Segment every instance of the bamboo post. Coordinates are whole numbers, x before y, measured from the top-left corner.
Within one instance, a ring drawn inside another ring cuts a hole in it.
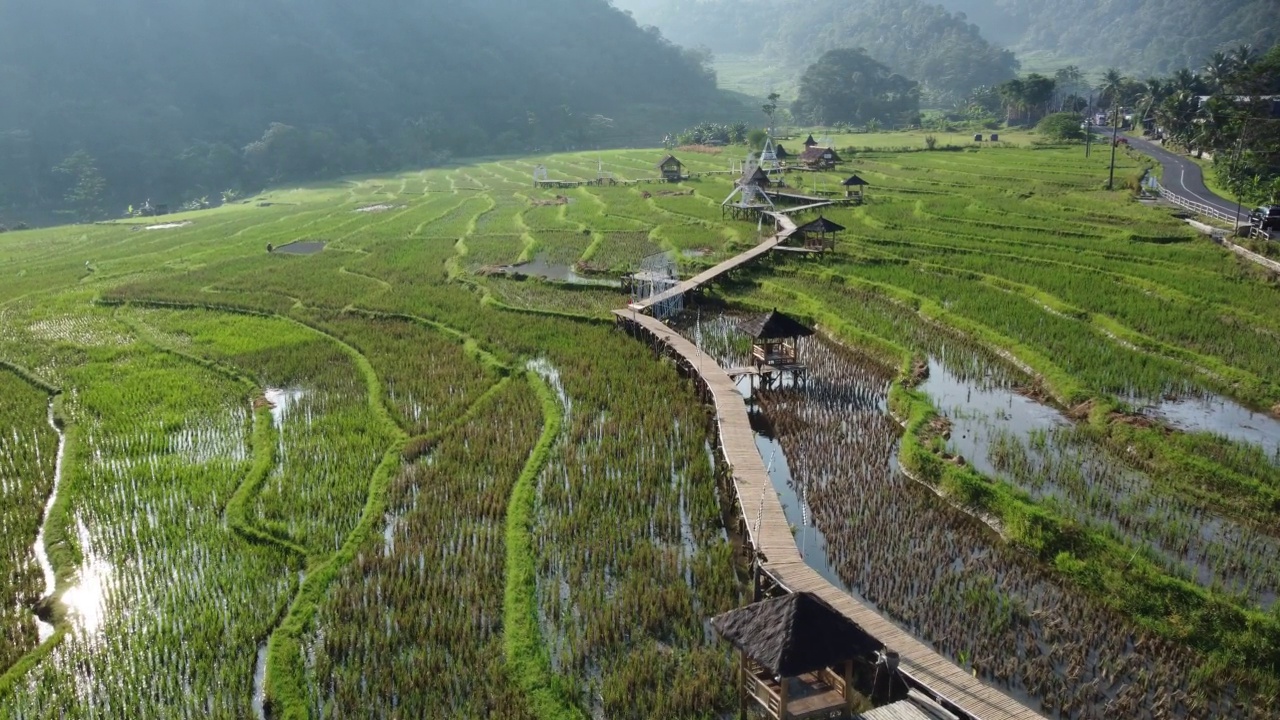
[[[747,720],[747,715],[746,683],[747,667],[747,659],[744,651],[740,651],[739,694],[739,720]]]

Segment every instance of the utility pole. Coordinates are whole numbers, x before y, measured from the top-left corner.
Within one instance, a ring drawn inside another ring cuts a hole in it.
[[[1240,136],[1237,141],[1235,150],[1231,165],[1231,173],[1237,199],[1237,204],[1235,216],[1233,222],[1234,231],[1233,236],[1238,236],[1240,232],[1240,215],[1242,207],[1240,180],[1238,176],[1239,169],[1238,165],[1242,152],[1244,137],[1243,127]]]
[[[1108,190],[1113,190],[1115,163],[1118,140],[1118,135],[1120,115],[1120,108],[1117,102],[1115,110],[1115,116],[1113,122],[1113,131]]]
[[[1090,95],[1088,105],[1086,109],[1086,158],[1090,158],[1091,143],[1093,122],[1092,95]]]

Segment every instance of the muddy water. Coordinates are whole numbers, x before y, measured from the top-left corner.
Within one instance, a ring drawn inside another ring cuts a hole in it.
[[[508,266],[501,267],[500,270],[511,275],[522,275],[540,278],[553,281],[574,284],[612,287],[621,287],[621,282],[614,280],[587,277],[580,275],[573,270],[571,266],[548,263],[545,258],[540,256],[529,262]]]
[[[1142,408],[1143,413],[1164,420],[1176,428],[1191,432],[1208,432],[1239,442],[1261,447],[1274,464],[1280,465],[1280,420],[1263,413],[1253,411],[1229,399],[1211,394],[1205,397],[1164,401]]]
[[[882,612],[962,666],[1051,717],[1156,720],[1220,716],[1264,718],[1260,709],[1235,707],[1230,692],[1193,686],[1190,679],[1199,659],[1183,647],[1149,636],[1123,617],[1095,604],[1021,553],[1011,550],[988,528],[894,470],[900,429],[884,410],[891,372],[822,339],[803,340],[800,351],[811,372],[806,386],[754,391],[750,399],[759,409],[757,442],[807,562],[826,578],[873,603]],[[1017,395],[1010,380],[972,369],[961,357],[934,358],[932,390],[960,421],[958,440],[972,443],[971,455],[987,459],[986,443],[994,433],[981,422],[1013,426],[1030,423],[1033,429],[1015,427],[1019,439],[1060,426],[1058,414]],[[705,318],[684,331],[725,368],[743,364],[743,340],[733,334],[733,322]]]
[[[1045,430],[1068,424],[1068,420],[1056,409],[1034,401],[1016,392],[1010,382],[993,377],[963,378],[941,358],[929,357],[929,377],[916,388],[928,395],[937,409],[952,422],[952,430],[948,445],[949,451],[964,458],[983,474],[993,476],[998,473],[988,458],[988,449],[996,431],[1012,433],[1024,441],[1034,430]]]
[[[299,255],[311,255],[321,252],[325,247],[327,243],[315,241],[316,242],[295,242],[274,248],[275,253]]]
[[[253,679],[253,695],[251,703],[254,716],[260,720],[265,720],[265,705],[266,693],[265,688],[267,664],[267,643],[261,643],[258,647],[255,661]]]
[[[52,488],[44,510],[43,517],[33,549],[38,563],[42,571],[45,587],[42,598],[48,599],[56,592],[56,574],[47,554],[45,539],[49,514],[57,500],[62,478],[66,446],[66,435],[54,417],[54,407],[52,399],[48,406],[47,423],[59,435]],[[37,616],[35,620],[37,627],[39,640],[43,642],[53,635],[54,627]]]

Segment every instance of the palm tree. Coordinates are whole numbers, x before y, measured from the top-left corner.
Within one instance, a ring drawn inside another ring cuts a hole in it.
[[[1160,125],[1167,130],[1170,139],[1185,147],[1190,147],[1197,127],[1195,120],[1199,107],[1198,98],[1187,92],[1172,92],[1159,105],[1156,110],[1156,118]]]
[[[1236,63],[1233,57],[1219,51],[1213,53],[1204,68],[1204,78],[1210,85],[1210,89],[1216,92],[1225,90],[1229,79],[1236,73]]]
[[[1065,110],[1065,104],[1068,97],[1076,94],[1084,77],[1078,66],[1069,65],[1056,71],[1054,78],[1059,91],[1060,99],[1059,106],[1061,110]]]
[[[1231,52],[1231,58],[1235,65],[1234,71],[1239,71],[1244,70],[1251,66],[1257,59],[1257,54],[1250,44],[1241,44]]]
[[[1234,141],[1236,120],[1234,110],[1229,103],[1213,96],[1200,106],[1196,115],[1196,131],[1192,141],[1196,144],[1197,155],[1205,150],[1216,151]]]
[[[1117,68],[1110,68],[1104,74],[1102,78],[1102,83],[1100,87],[1100,95],[1108,100],[1117,117],[1120,111],[1120,94],[1126,79]]]
[[[1140,122],[1145,122],[1151,115],[1153,108],[1165,98],[1169,93],[1169,89],[1163,81],[1157,78],[1149,78],[1144,82],[1145,88],[1143,94],[1140,99],[1140,103],[1144,109],[1137,119]]]
[[[1199,96],[1205,88],[1204,83],[1200,76],[1185,68],[1176,71],[1171,80],[1171,84],[1175,92],[1188,92]]]

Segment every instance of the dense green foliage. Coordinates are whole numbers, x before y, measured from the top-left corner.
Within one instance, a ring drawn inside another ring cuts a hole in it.
[[[106,9],[86,0],[17,0],[0,7],[0,216],[0,225],[45,219],[52,210],[94,220],[150,201],[174,206],[202,197],[215,204],[223,191],[261,188],[263,184],[427,164],[461,156],[656,140],[664,129],[718,113],[713,76],[697,54],[680,50],[600,0],[559,0],[537,4],[500,0],[447,4],[401,0],[377,0],[355,6],[338,2],[240,2],[133,0]]]
[[[1049,115],[1040,120],[1036,127],[1037,133],[1053,140],[1078,140],[1084,138],[1084,131],[1082,127],[1083,119],[1078,113],[1068,112],[1062,112]]]
[[[918,84],[894,73],[859,49],[835,49],[825,53],[801,75],[798,97],[792,108],[792,114],[801,121],[825,125],[844,123],[863,125],[873,121],[889,124],[913,125],[918,123],[919,107]]]
[[[1047,3],[1037,0],[937,0],[945,8],[964,15],[979,26],[987,37],[1021,52],[1036,53],[1051,58],[1071,59],[1091,71],[1115,65],[1126,72],[1167,74],[1184,67],[1194,67],[1213,51],[1244,43],[1265,48],[1280,40],[1280,27],[1274,2],[1263,0],[1219,0],[1210,3],[1197,0],[1139,0],[1124,3],[1081,0]]]
[[[784,63],[797,75],[823,53],[832,49],[859,47],[894,71],[920,83],[923,94],[933,103],[947,102],[980,85],[993,85],[1010,77],[1019,65],[1012,54],[988,43],[976,26],[926,0],[870,0],[853,4],[836,0],[699,0],[691,3],[679,0],[619,0],[618,6],[633,10],[644,22],[654,24],[676,42],[692,47],[705,46],[718,53],[760,54],[760,63]]]
[[[1277,115],[1277,105],[1271,98],[1280,92],[1280,43],[1261,54],[1248,47],[1240,47],[1229,53],[1219,52],[1207,57],[1200,73],[1183,69],[1169,77],[1151,78],[1140,84],[1119,78],[1116,70],[1107,73],[1117,88],[1117,100],[1138,106],[1138,115],[1147,118],[1168,143],[1199,154],[1212,153],[1216,175],[1221,184],[1246,202],[1273,202],[1280,199],[1280,119]]]

